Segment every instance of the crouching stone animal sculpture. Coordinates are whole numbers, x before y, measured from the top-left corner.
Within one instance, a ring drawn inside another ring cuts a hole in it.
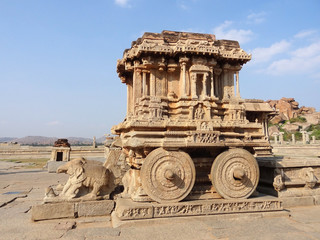
[[[110,193],[112,191],[108,186],[110,176],[111,172],[106,168],[99,161],[87,160],[83,158],[78,158],[68,162],[57,169],[57,173],[66,173],[70,176],[67,182],[64,186],[61,193],[59,195],[60,198],[68,199],[72,199],[76,197],[82,197],[90,199],[98,199],[98,196],[102,196]]]

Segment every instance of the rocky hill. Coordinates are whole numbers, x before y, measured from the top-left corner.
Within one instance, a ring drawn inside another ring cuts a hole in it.
[[[284,140],[291,140],[291,135],[295,134],[297,140],[300,140],[302,135],[299,131],[303,130],[308,132],[318,140],[320,139],[320,112],[316,112],[315,108],[311,107],[304,107],[306,106],[299,107],[299,103],[293,98],[282,98],[279,100],[271,100],[265,101],[273,108],[277,111],[277,115],[273,117],[270,121],[269,126],[269,135],[280,132],[284,132]]]

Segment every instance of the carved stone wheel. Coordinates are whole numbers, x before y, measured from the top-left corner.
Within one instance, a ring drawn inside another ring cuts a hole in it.
[[[212,165],[210,177],[213,185],[219,195],[226,199],[232,199],[236,198],[243,199],[248,198],[255,190],[258,184],[259,178],[259,168],[257,163],[253,155],[247,151],[243,149],[231,149],[225,152],[224,152],[217,156]]]
[[[191,158],[187,153],[178,151],[167,151],[161,148],[159,148],[154,150],[147,156],[142,165],[141,170],[141,180],[142,186],[146,193],[154,200],[160,203],[165,203],[178,202],[184,199],[190,192],[194,186],[196,174],[194,164]]]

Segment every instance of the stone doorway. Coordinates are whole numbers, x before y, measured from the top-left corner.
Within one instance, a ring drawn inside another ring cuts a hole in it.
[[[204,75],[202,74],[197,74],[196,83],[196,95],[199,97],[203,95],[203,79]]]
[[[56,161],[63,161],[63,152],[57,152],[57,156]]]

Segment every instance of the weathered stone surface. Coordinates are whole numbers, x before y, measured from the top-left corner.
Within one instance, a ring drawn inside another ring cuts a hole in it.
[[[103,216],[110,215],[112,211],[114,208],[114,201],[112,200],[104,200],[100,201],[92,201],[76,203],[78,204],[78,217],[95,216]]]
[[[279,197],[280,199],[284,199],[285,206],[290,207],[295,206],[314,205],[314,197],[318,198],[320,195],[320,162],[318,158],[306,157],[275,157],[273,158],[258,158],[258,161],[260,168],[261,175],[258,190],[261,192]]]
[[[70,147],[70,145],[68,141],[68,139],[58,139],[56,142],[55,140],[54,147]]]
[[[112,175],[110,181],[110,186],[111,188],[113,183],[113,188],[120,185],[123,185],[122,180],[123,177],[125,173],[129,168],[127,164],[126,163],[126,156],[123,152],[121,148],[109,147],[111,148],[107,148],[106,153],[106,160],[103,165],[108,169],[110,170]]]
[[[114,215],[121,220],[144,219],[155,218],[187,216],[210,215],[232,213],[256,212],[279,211],[283,210],[281,201],[275,198],[254,198],[256,199],[234,200],[212,200],[190,201],[184,202],[163,204],[151,203],[137,203],[127,199],[117,199],[116,203],[116,207]]]
[[[78,158],[68,162],[61,166],[57,169],[57,173],[66,173],[70,176],[67,182],[63,187],[62,191],[57,195],[51,187],[47,189],[45,198],[45,202],[57,202],[71,200],[71,199],[81,197],[85,199],[90,199],[94,200],[103,198],[110,194],[114,187],[109,187],[110,177],[110,171],[104,167],[102,162],[99,161],[87,160],[83,158]]]
[[[65,203],[53,204],[47,204],[37,205],[32,207],[32,215],[31,219],[34,221],[63,218],[74,218],[75,216],[75,204],[73,203],[63,202]]]
[[[318,145],[303,145],[305,146],[297,145],[276,145],[278,146],[273,146],[273,152],[275,155],[284,156],[288,158],[301,157],[307,158],[308,159],[307,163],[308,162],[311,160],[310,157],[319,157],[320,155],[320,146]]]
[[[59,222],[54,228],[54,229],[59,230],[67,230],[67,231],[72,229],[76,227],[76,222],[74,221],[67,221],[65,222]]]
[[[110,215],[113,209],[115,204],[113,200],[102,200],[98,201],[84,201],[62,202],[48,203],[32,206],[32,220],[35,221],[54,219],[65,218],[89,217],[102,216],[106,216]]]
[[[289,197],[281,198],[281,199],[283,202],[283,206],[284,208],[288,208],[300,206],[310,206],[314,205],[314,197],[312,196],[302,196],[300,197]]]
[[[300,127],[298,124],[287,124],[283,126],[283,129],[289,132],[295,132],[299,131]]]
[[[309,124],[313,124],[315,125],[320,123],[320,114],[318,111],[317,113],[307,114],[304,115],[304,116]]]

